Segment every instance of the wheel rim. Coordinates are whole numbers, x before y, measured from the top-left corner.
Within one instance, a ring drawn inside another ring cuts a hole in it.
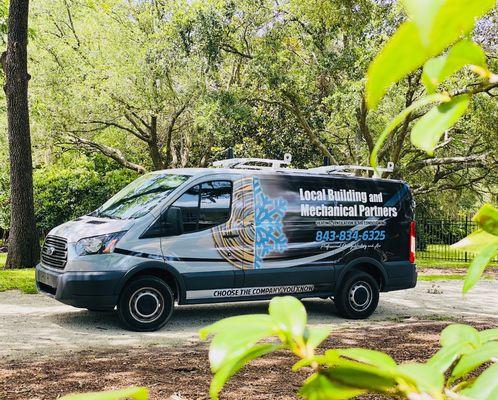
[[[160,291],[151,287],[144,287],[146,288],[141,288],[135,291],[130,298],[129,307],[130,312],[133,318],[139,322],[144,323],[151,323],[157,320],[163,313],[165,305],[164,297]]]
[[[373,297],[373,292],[370,284],[366,282],[362,281],[358,281],[353,284],[350,289],[349,294],[349,301],[352,308],[356,311],[361,312],[366,310],[371,305]]]

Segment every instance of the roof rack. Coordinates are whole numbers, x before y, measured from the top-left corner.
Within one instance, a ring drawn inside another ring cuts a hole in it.
[[[286,166],[290,165],[292,158],[291,154],[286,153],[283,160],[270,159],[256,158],[231,158],[217,161],[213,162],[213,166],[217,167],[226,168],[251,169],[279,169]]]
[[[292,171],[309,172],[322,174],[355,175],[357,171],[364,171],[373,172],[373,177],[379,177],[379,173],[384,172],[393,172],[394,168],[394,162],[388,162],[386,167],[380,167],[376,170],[372,167],[353,165],[330,165],[302,170],[303,169],[294,169],[288,168],[291,162],[292,158],[291,154],[286,153],[283,160],[256,158],[230,158],[212,162],[213,166],[222,168],[243,169],[266,170],[275,170],[284,169],[287,171]]]
[[[388,162],[386,167],[378,167],[376,170],[372,167],[353,165],[334,165],[311,168],[310,171],[320,173],[333,174],[354,175],[356,171],[363,171],[374,172],[373,177],[379,177],[379,172],[393,172],[394,168],[394,162]]]

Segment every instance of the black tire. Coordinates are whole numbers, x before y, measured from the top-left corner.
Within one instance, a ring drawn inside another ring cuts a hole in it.
[[[157,277],[153,276],[143,276],[135,279],[128,283],[122,291],[117,305],[118,315],[121,322],[127,329],[135,331],[154,331],[159,329],[167,323],[171,316],[174,308],[174,298],[173,291],[164,281]]]
[[[110,312],[114,311],[114,308],[88,308],[86,309],[90,312]]]
[[[364,319],[369,317],[376,310],[379,299],[379,286],[376,280],[370,274],[360,271],[353,271],[345,277],[334,298],[334,303],[340,316],[350,319]]]

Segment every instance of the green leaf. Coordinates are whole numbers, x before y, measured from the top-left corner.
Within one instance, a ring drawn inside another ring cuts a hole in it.
[[[390,86],[398,81],[423,64],[430,56],[426,51],[422,44],[418,29],[415,23],[409,21],[403,23],[388,41],[383,48],[370,65],[367,72],[366,91],[366,101],[369,108],[375,108]]]
[[[210,345],[209,356],[212,371],[216,373],[225,363],[234,358],[238,358],[242,354],[244,354],[259,341],[275,334],[276,328],[272,318],[268,315],[264,314],[254,314],[252,315],[244,315],[223,319],[207,327],[200,330],[201,338],[205,338],[209,335],[215,335]]]
[[[329,336],[331,332],[331,328],[323,327],[307,327],[305,331],[305,339],[306,345],[309,350],[313,350],[325,340]]]
[[[480,341],[478,331],[474,328],[468,325],[460,324],[452,324],[443,329],[440,338],[440,344],[444,347],[448,346],[452,346],[456,344],[464,345],[468,343],[475,347],[480,346]]]
[[[247,349],[237,357],[228,361],[218,370],[214,376],[210,386],[210,395],[212,399],[218,399],[220,392],[227,381],[246,364],[252,360],[279,349],[283,347],[281,345],[273,344],[260,344]]]
[[[473,348],[471,345],[458,342],[453,344],[454,345],[445,346],[438,350],[426,363],[437,369],[440,373],[445,373],[448,368],[463,354],[467,353],[473,350]]]
[[[422,41],[425,45],[428,45],[428,33],[431,29],[438,12],[445,1],[443,0],[402,0],[402,3],[409,17],[418,27],[421,35]]]
[[[463,356],[459,361],[453,370],[451,375],[455,378],[459,378],[466,375],[484,363],[489,361],[493,358],[498,359],[498,342],[494,341],[491,341],[484,344],[484,345],[470,353]]]
[[[67,395],[60,398],[60,400],[117,400],[126,399],[143,400],[147,400],[149,392],[147,388],[141,387],[131,387],[125,389],[109,391],[77,394]]]
[[[271,300],[269,307],[269,313],[280,330],[285,333],[290,335],[292,338],[301,337],[305,330],[307,319],[306,311],[302,303],[294,297],[290,296],[286,296],[282,297],[276,297]]]
[[[439,54],[446,48],[457,41],[463,36],[472,31],[476,19],[494,8],[495,0],[453,0],[435,1],[433,5],[427,0],[405,0],[404,4],[412,20],[403,23],[388,41],[369,67],[367,74],[366,92],[365,94],[368,107],[375,108],[390,86],[403,78],[424,64],[426,60]]]
[[[458,242],[451,245],[451,248],[456,249],[472,252],[476,253],[480,251],[485,247],[490,244],[498,244],[498,236],[493,235],[480,229],[478,229],[463,239]]]
[[[461,393],[465,396],[472,399],[481,400],[495,400],[498,396],[498,363],[495,363],[484,371],[474,382],[470,388],[463,389]]]
[[[496,236],[498,236],[498,209],[487,203],[481,207],[473,218],[473,221],[477,223],[480,228],[486,232]]]
[[[462,40],[453,46],[446,55],[431,59],[425,63],[423,73],[421,78],[422,82],[427,89],[429,93],[434,93],[441,82],[466,65],[477,65],[482,67],[486,67],[486,57],[484,52],[479,45],[470,40]]]
[[[479,337],[481,341],[481,343],[485,343],[489,341],[498,340],[498,328],[494,328],[490,329],[487,329],[479,332]]]
[[[243,331],[247,327],[251,327],[265,331],[272,329],[274,325],[272,318],[266,314],[253,314],[249,315],[242,315],[223,319],[200,330],[199,333],[202,340],[205,340],[208,336],[229,330],[239,330]]]
[[[348,386],[332,381],[322,374],[314,373],[305,381],[300,390],[299,394],[306,399],[311,400],[343,400],[358,396],[366,392],[366,390]]]
[[[334,350],[341,356],[346,357],[350,359],[375,366],[381,368],[391,369],[397,366],[396,362],[388,355],[384,353],[379,351],[361,348],[348,348],[346,349],[340,349]]]
[[[454,96],[449,102],[443,103],[433,108],[420,119],[413,127],[411,135],[411,141],[414,146],[425,151],[432,156],[435,148],[440,138],[444,133],[448,129],[464,114],[468,106],[470,96],[466,95]]]
[[[482,275],[484,270],[498,252],[498,244],[494,243],[489,244],[481,250],[479,252],[473,259],[468,269],[467,274],[464,281],[463,289],[463,293],[467,293],[477,282]],[[494,237],[498,238],[498,236]]]
[[[435,368],[429,364],[411,363],[399,365],[397,370],[403,375],[413,381],[417,386],[419,390],[431,394],[439,393],[442,391],[444,384],[444,375]]]
[[[430,30],[427,34],[427,41],[429,44],[429,51],[435,55],[440,53],[440,52],[463,36],[471,32],[475,25],[477,19],[493,9],[497,0],[445,0],[443,5],[439,9],[433,19],[433,22]]]
[[[435,94],[426,96],[416,101],[399,113],[396,117],[392,119],[383,131],[377,140],[370,156],[370,163],[376,171],[378,164],[377,156],[383,144],[391,132],[398,126],[407,118],[409,114],[417,109],[428,105],[434,103],[441,102],[445,102],[450,100],[449,96],[441,94]]]
[[[331,366],[326,371],[326,375],[332,380],[344,385],[370,390],[385,391],[393,388],[396,384],[396,377],[398,374],[396,370],[392,368],[379,367],[361,362],[353,361],[340,356],[339,352],[335,349],[326,351],[325,356],[325,364]]]

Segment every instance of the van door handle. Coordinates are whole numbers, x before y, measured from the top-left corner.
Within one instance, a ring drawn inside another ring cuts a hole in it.
[[[227,233],[222,235],[224,237],[222,238],[231,239],[236,238],[240,236],[238,233]]]

